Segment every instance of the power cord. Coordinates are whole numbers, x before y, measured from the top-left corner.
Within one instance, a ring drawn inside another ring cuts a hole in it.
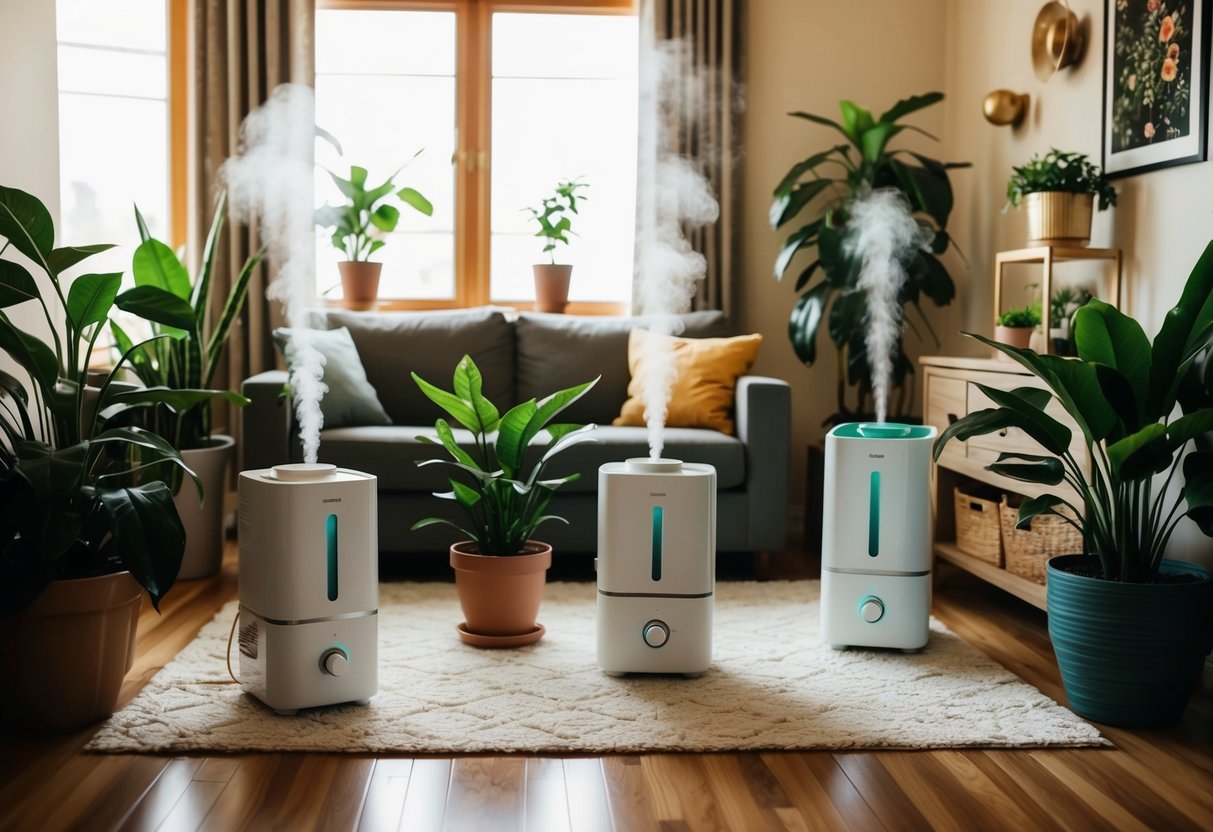
[[[226,655],[227,669],[230,676],[235,683],[240,684],[240,681],[233,670],[231,660],[231,647],[236,627],[240,617],[239,609],[237,609],[229,634],[229,638],[227,644]]]

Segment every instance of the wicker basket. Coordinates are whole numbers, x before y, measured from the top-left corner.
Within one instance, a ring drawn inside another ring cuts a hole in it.
[[[990,486],[979,484],[968,484],[955,487],[954,493],[956,544],[959,549],[968,554],[997,566],[1002,566],[1003,554],[998,512],[1001,492]]]
[[[1046,564],[1050,558],[1057,555],[1081,553],[1083,549],[1083,540],[1078,530],[1063,518],[1052,514],[1042,514],[1032,518],[1028,529],[1016,529],[1016,523],[1022,498],[1017,495],[1005,495],[999,508],[1005,556],[1005,568],[1010,572],[1042,585],[1046,583]]]

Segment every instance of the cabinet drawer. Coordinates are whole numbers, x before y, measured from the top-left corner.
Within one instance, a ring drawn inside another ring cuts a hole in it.
[[[941,432],[951,423],[966,413],[967,382],[960,378],[931,374],[927,380],[925,407],[926,423],[935,427]]]
[[[969,459],[986,464],[995,461],[1000,453],[1044,454],[1044,450],[1038,443],[1019,428],[1008,428],[987,435],[973,437],[966,442]],[[1011,390],[1020,387],[1045,387],[1037,378],[993,374],[993,378],[973,378],[967,385],[966,409],[969,413],[997,406],[978,388],[977,382],[994,388]],[[1069,415],[1054,397],[1045,407],[1044,412],[1070,429],[1073,434],[1069,450],[1079,464],[1085,466],[1086,451],[1082,435]]]

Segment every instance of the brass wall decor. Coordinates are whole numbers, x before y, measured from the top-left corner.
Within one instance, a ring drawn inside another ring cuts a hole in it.
[[[986,96],[983,102],[983,113],[987,121],[998,126],[1016,126],[1021,123],[1028,109],[1030,98],[1027,93],[1018,93],[1005,89],[999,89],[991,92]]]
[[[1047,82],[1055,72],[1066,67],[1075,66],[1081,61],[1085,45],[1078,19],[1068,7],[1068,2],[1049,2],[1042,7],[1033,25],[1031,52],[1035,73],[1040,80]]]

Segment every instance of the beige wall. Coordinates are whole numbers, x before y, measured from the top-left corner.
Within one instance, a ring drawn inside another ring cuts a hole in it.
[[[958,202],[953,231],[972,263],[971,279],[960,299],[964,328],[988,334],[992,323],[993,252],[1022,246],[1026,238],[1024,217],[1019,212],[1000,213],[1011,166],[1051,147],[1086,152],[1098,164],[1101,158],[1103,0],[1071,0],[1070,5],[1090,34],[1090,45],[1080,66],[1057,74],[1047,83],[1039,82],[1032,71],[1029,48],[1032,23],[1041,4],[1000,0],[948,0],[946,14],[946,91],[951,102],[943,135],[949,154],[975,162],[972,173],[956,177]],[[1191,268],[1213,235],[1213,164],[1207,162],[1170,168],[1116,180],[1119,207],[1096,216],[1092,244],[1124,249],[1128,312],[1141,321],[1152,338],[1167,310],[1174,305]],[[1030,115],[1018,129],[993,127],[983,120],[980,108],[985,93],[1002,86],[1032,95]],[[1175,547],[1175,554],[1213,562],[1213,545],[1190,525]],[[970,344],[955,346],[975,353]]]
[[[38,196],[47,206],[56,222],[59,215],[58,107],[55,5],[53,1],[0,0],[0,126],[0,185],[19,188]],[[44,323],[35,305],[26,304],[6,311],[19,327],[35,331]],[[14,366],[5,354],[0,354],[0,368],[13,373]],[[10,248],[4,258],[20,258]]]
[[[755,0],[748,4],[745,134],[746,150],[743,202],[744,278],[740,327],[766,336],[754,372],[785,378],[792,384],[793,417],[792,502],[802,505],[806,446],[825,435],[820,422],[835,410],[836,355],[823,328],[819,342],[820,360],[808,369],[794,356],[787,337],[787,319],[796,297],[793,286],[798,269],[792,268],[785,284],[772,277],[773,262],[786,231],[774,232],[767,221],[772,189],[792,165],[812,153],[837,143],[840,137],[832,131],[786,115],[790,111],[803,110],[837,118],[838,100],[846,98],[873,109],[877,115],[901,97],[943,88],[945,77],[943,20],[947,3],[942,0],[853,0],[841,3],[822,0]],[[943,127],[947,101],[916,117],[914,121],[934,133]],[[904,144],[938,157],[942,148],[926,140],[907,139]]]

